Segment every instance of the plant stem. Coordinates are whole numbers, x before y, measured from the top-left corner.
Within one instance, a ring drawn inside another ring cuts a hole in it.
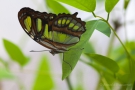
[[[104,20],[107,21],[105,19],[99,16],[95,16],[97,15],[93,12],[92,13],[95,18],[99,18],[103,20],[104,22]]]
[[[108,22],[108,21],[103,18],[99,16],[96,16],[94,12],[91,13],[95,16],[93,17],[99,18],[107,23],[109,27],[110,27],[114,34],[117,38],[125,50],[125,52],[126,52],[128,57],[131,57],[129,53],[124,45],[121,40],[116,33],[116,32],[113,28]]]
[[[133,69],[134,64],[133,66],[134,61],[130,55],[124,44],[122,42],[118,35],[116,33],[112,26],[107,22],[106,22],[109,26],[113,32],[114,34],[117,38],[123,47],[127,55],[128,60],[129,58],[129,62],[130,66],[129,64],[130,70],[131,71],[129,72],[134,73]],[[131,74],[133,76],[134,74],[133,75]],[[133,77],[132,77],[132,78],[133,78]]]
[[[95,18],[96,16],[94,12],[93,11],[92,13]]]
[[[96,90],[100,90],[101,86],[102,88],[101,83],[101,77],[99,77],[98,86],[97,84]]]
[[[84,60],[81,59],[79,60],[87,65],[92,67],[97,70],[97,72],[101,73],[100,74],[100,78],[99,76],[100,79],[98,83],[98,85],[96,89],[96,90],[100,90],[100,88],[104,87],[105,89],[106,90],[111,90],[111,87],[110,89],[109,85],[104,76],[103,73],[107,73],[108,74],[107,72],[100,72],[100,69],[102,68],[96,67],[92,64],[92,63],[84,61]],[[102,83],[102,84],[101,85],[101,83]]]
[[[107,18],[107,22],[109,19],[109,17],[110,13],[108,13]]]
[[[66,80],[69,90],[73,90],[69,77],[69,75],[66,79]]]
[[[111,90],[111,87],[110,89],[109,85],[104,77],[101,77],[101,81],[103,82],[105,90]]]
[[[113,42],[114,44],[114,38],[115,40],[114,34],[112,34],[109,44],[107,51],[107,54],[105,55],[109,56],[112,50]]]
[[[116,33],[116,32],[110,24],[106,21],[106,22],[109,26],[113,32],[114,34],[117,38],[125,50],[125,51],[130,58],[130,55],[126,48],[119,37]]]

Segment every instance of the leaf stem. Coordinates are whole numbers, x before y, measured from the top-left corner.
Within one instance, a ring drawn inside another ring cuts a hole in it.
[[[73,90],[70,80],[69,75],[66,79],[66,80],[69,90]]]
[[[135,80],[133,79],[134,75],[135,75],[133,70],[134,66],[133,63],[134,65],[134,60],[133,59],[124,45],[118,36],[115,31],[109,23],[108,24],[117,38],[125,50],[125,51],[127,55],[128,60],[129,58],[129,65],[131,76],[130,80],[129,78],[129,83],[131,83]]]
[[[131,59],[131,57],[128,51],[119,37],[116,32],[110,24],[106,21],[106,22],[109,26],[113,32],[114,34],[117,38],[123,47],[129,59],[129,56]]]
[[[114,34],[117,38],[123,47],[127,55],[127,56],[131,58],[131,57],[128,51],[119,37],[116,33],[116,32],[113,28],[108,22],[108,21],[103,18],[99,16],[97,16],[93,13],[95,12],[91,13],[95,16],[93,17],[99,18],[107,23],[109,27],[110,27]]]
[[[95,18],[99,18],[106,22],[107,21],[103,18],[99,16],[97,16],[93,11],[92,13]]]
[[[96,16],[96,15],[93,11],[92,13],[95,18]]]
[[[109,19],[110,13],[108,13],[107,18],[107,22]]]

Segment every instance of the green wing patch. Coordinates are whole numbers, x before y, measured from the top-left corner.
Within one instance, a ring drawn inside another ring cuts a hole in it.
[[[36,22],[37,31],[40,32],[42,28],[42,20],[38,18],[37,17]]]
[[[31,26],[31,17],[29,16],[28,15],[24,21],[24,24],[27,30],[25,31],[30,32],[32,24]]]

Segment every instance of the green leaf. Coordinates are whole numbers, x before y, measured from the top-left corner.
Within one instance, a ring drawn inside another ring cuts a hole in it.
[[[106,0],[105,2],[105,6],[106,12],[110,13],[114,7],[118,2],[120,0]]]
[[[24,66],[27,62],[28,64],[29,58],[24,55],[18,46],[11,42],[5,39],[3,39],[4,46],[7,52],[10,57],[10,58],[16,62],[17,62],[22,66]]]
[[[135,76],[133,71],[132,73],[130,70],[129,61],[129,59],[128,59],[126,54],[125,51],[122,46],[117,47],[114,51],[113,49],[113,52],[111,53],[111,57],[115,59],[118,64],[120,68],[119,72],[117,74],[117,79],[118,79],[120,83],[125,84],[129,84],[130,79],[131,80],[134,80],[134,76],[132,79],[131,77],[132,75]],[[125,45],[127,49],[133,59],[135,60],[135,41],[129,41],[125,43],[124,42],[124,47]],[[134,63],[135,65],[135,61],[131,63],[133,64],[132,70],[134,71],[135,70]]]
[[[82,50],[85,46],[85,45],[89,40],[89,39],[91,36],[97,25],[99,21],[100,20],[91,20],[93,21],[88,21],[86,24],[86,32],[82,35],[80,40],[79,43],[78,43],[74,46],[70,48],[70,50],[65,52],[64,54],[62,66],[62,79],[65,79],[71,72],[74,68],[76,64],[77,63],[79,58],[80,58],[82,51]]]
[[[111,31],[111,30],[107,23],[101,20],[100,19],[96,28],[96,29],[104,34],[109,37],[110,37]]]
[[[70,50],[65,52],[63,56],[63,61],[62,68],[63,74],[62,79],[64,79],[70,74],[73,69],[73,68],[77,63],[77,62],[79,59],[81,55],[82,51],[81,49],[72,49]],[[72,53],[71,54],[71,52],[72,52]],[[73,53],[74,53],[74,54],[73,55]]]
[[[129,64],[128,60],[125,60],[118,62],[120,69],[118,73],[117,74],[117,79],[118,79],[120,83],[124,84],[127,83],[128,84],[131,79],[131,75],[130,71]],[[132,78],[132,80],[133,80],[133,79]]]
[[[64,3],[79,9],[82,10],[89,12],[93,12],[95,10],[96,4],[96,0],[54,0],[56,1]]]
[[[114,86],[112,85],[116,81],[116,78],[114,72],[111,71],[101,64],[95,61],[95,59],[93,59],[88,56],[91,61],[90,62],[86,62],[84,61],[84,63],[86,63],[87,65],[95,69],[99,74],[101,76],[99,77],[100,79],[99,79],[100,80],[98,84],[98,87],[100,85],[102,87],[98,88],[100,90],[101,88],[104,88],[104,85],[106,85],[105,87],[109,87],[112,90],[111,88]],[[103,83],[104,85],[101,85]],[[105,80],[105,82],[103,82]],[[84,54],[87,55],[87,54]],[[83,60],[82,60],[83,61]],[[101,80],[102,80],[102,81]]]
[[[86,54],[89,58],[93,59],[93,60],[106,68],[115,73],[118,72],[119,68],[118,64],[113,60],[107,57],[97,54]]]
[[[83,53],[95,53],[95,51],[91,43],[89,41],[85,46],[84,51],[83,49]]]
[[[8,68],[8,62],[7,62],[1,58],[0,59],[0,64],[1,62],[3,66],[4,65],[5,68]]]
[[[53,0],[45,0],[45,1],[47,5],[50,9],[50,11],[56,14],[63,13],[70,13],[66,8],[59,3]]]
[[[14,79],[16,77],[14,75],[5,69],[0,67],[0,80],[3,79]]]
[[[89,58],[93,61],[87,62],[85,62],[86,64],[93,68],[99,73],[100,77],[99,76],[100,80],[102,79],[102,81],[98,81],[100,82],[98,83],[99,85],[97,86],[101,85],[102,82],[104,85],[103,84],[102,87],[103,89],[105,84],[106,86],[107,85],[106,87],[110,87],[109,88],[113,87],[112,84],[113,83],[114,83],[116,79],[114,75],[115,75],[114,72],[111,71],[99,63],[95,62],[97,61],[94,62],[94,59]],[[103,80],[104,79],[106,82],[103,82]],[[100,90],[101,87],[98,89]],[[111,90],[112,90],[112,89],[111,88]]]
[[[110,73],[104,73],[100,75],[102,75],[102,77],[101,78],[104,85],[103,88],[104,86],[104,90],[106,90],[106,88],[111,88],[108,90],[113,90],[114,86],[113,84],[115,84],[116,80],[115,74],[113,73],[114,74]],[[105,85],[106,85],[106,86],[105,87]]]
[[[53,80],[50,72],[52,71],[50,70],[48,61],[50,60],[46,59],[48,58],[44,56],[44,57],[41,58],[41,60],[37,74],[36,79],[34,83],[33,89],[31,90],[52,90],[54,86],[54,82],[53,84],[54,81]]]
[[[124,0],[124,9],[128,9],[127,8],[129,4],[130,0]]]

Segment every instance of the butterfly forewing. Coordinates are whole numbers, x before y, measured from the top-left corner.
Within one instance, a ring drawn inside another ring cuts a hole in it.
[[[85,31],[85,22],[81,21],[81,19],[80,18],[76,18],[77,13],[76,13],[72,15],[68,14],[58,14],[58,15],[50,13],[34,11],[33,9],[27,8],[23,8],[19,11],[18,16],[18,18],[20,23],[22,27],[29,36],[37,42],[42,45],[50,49],[51,49],[51,53],[54,54],[64,52],[69,49],[67,48],[69,47],[76,44],[78,42],[79,42],[80,37]]]

